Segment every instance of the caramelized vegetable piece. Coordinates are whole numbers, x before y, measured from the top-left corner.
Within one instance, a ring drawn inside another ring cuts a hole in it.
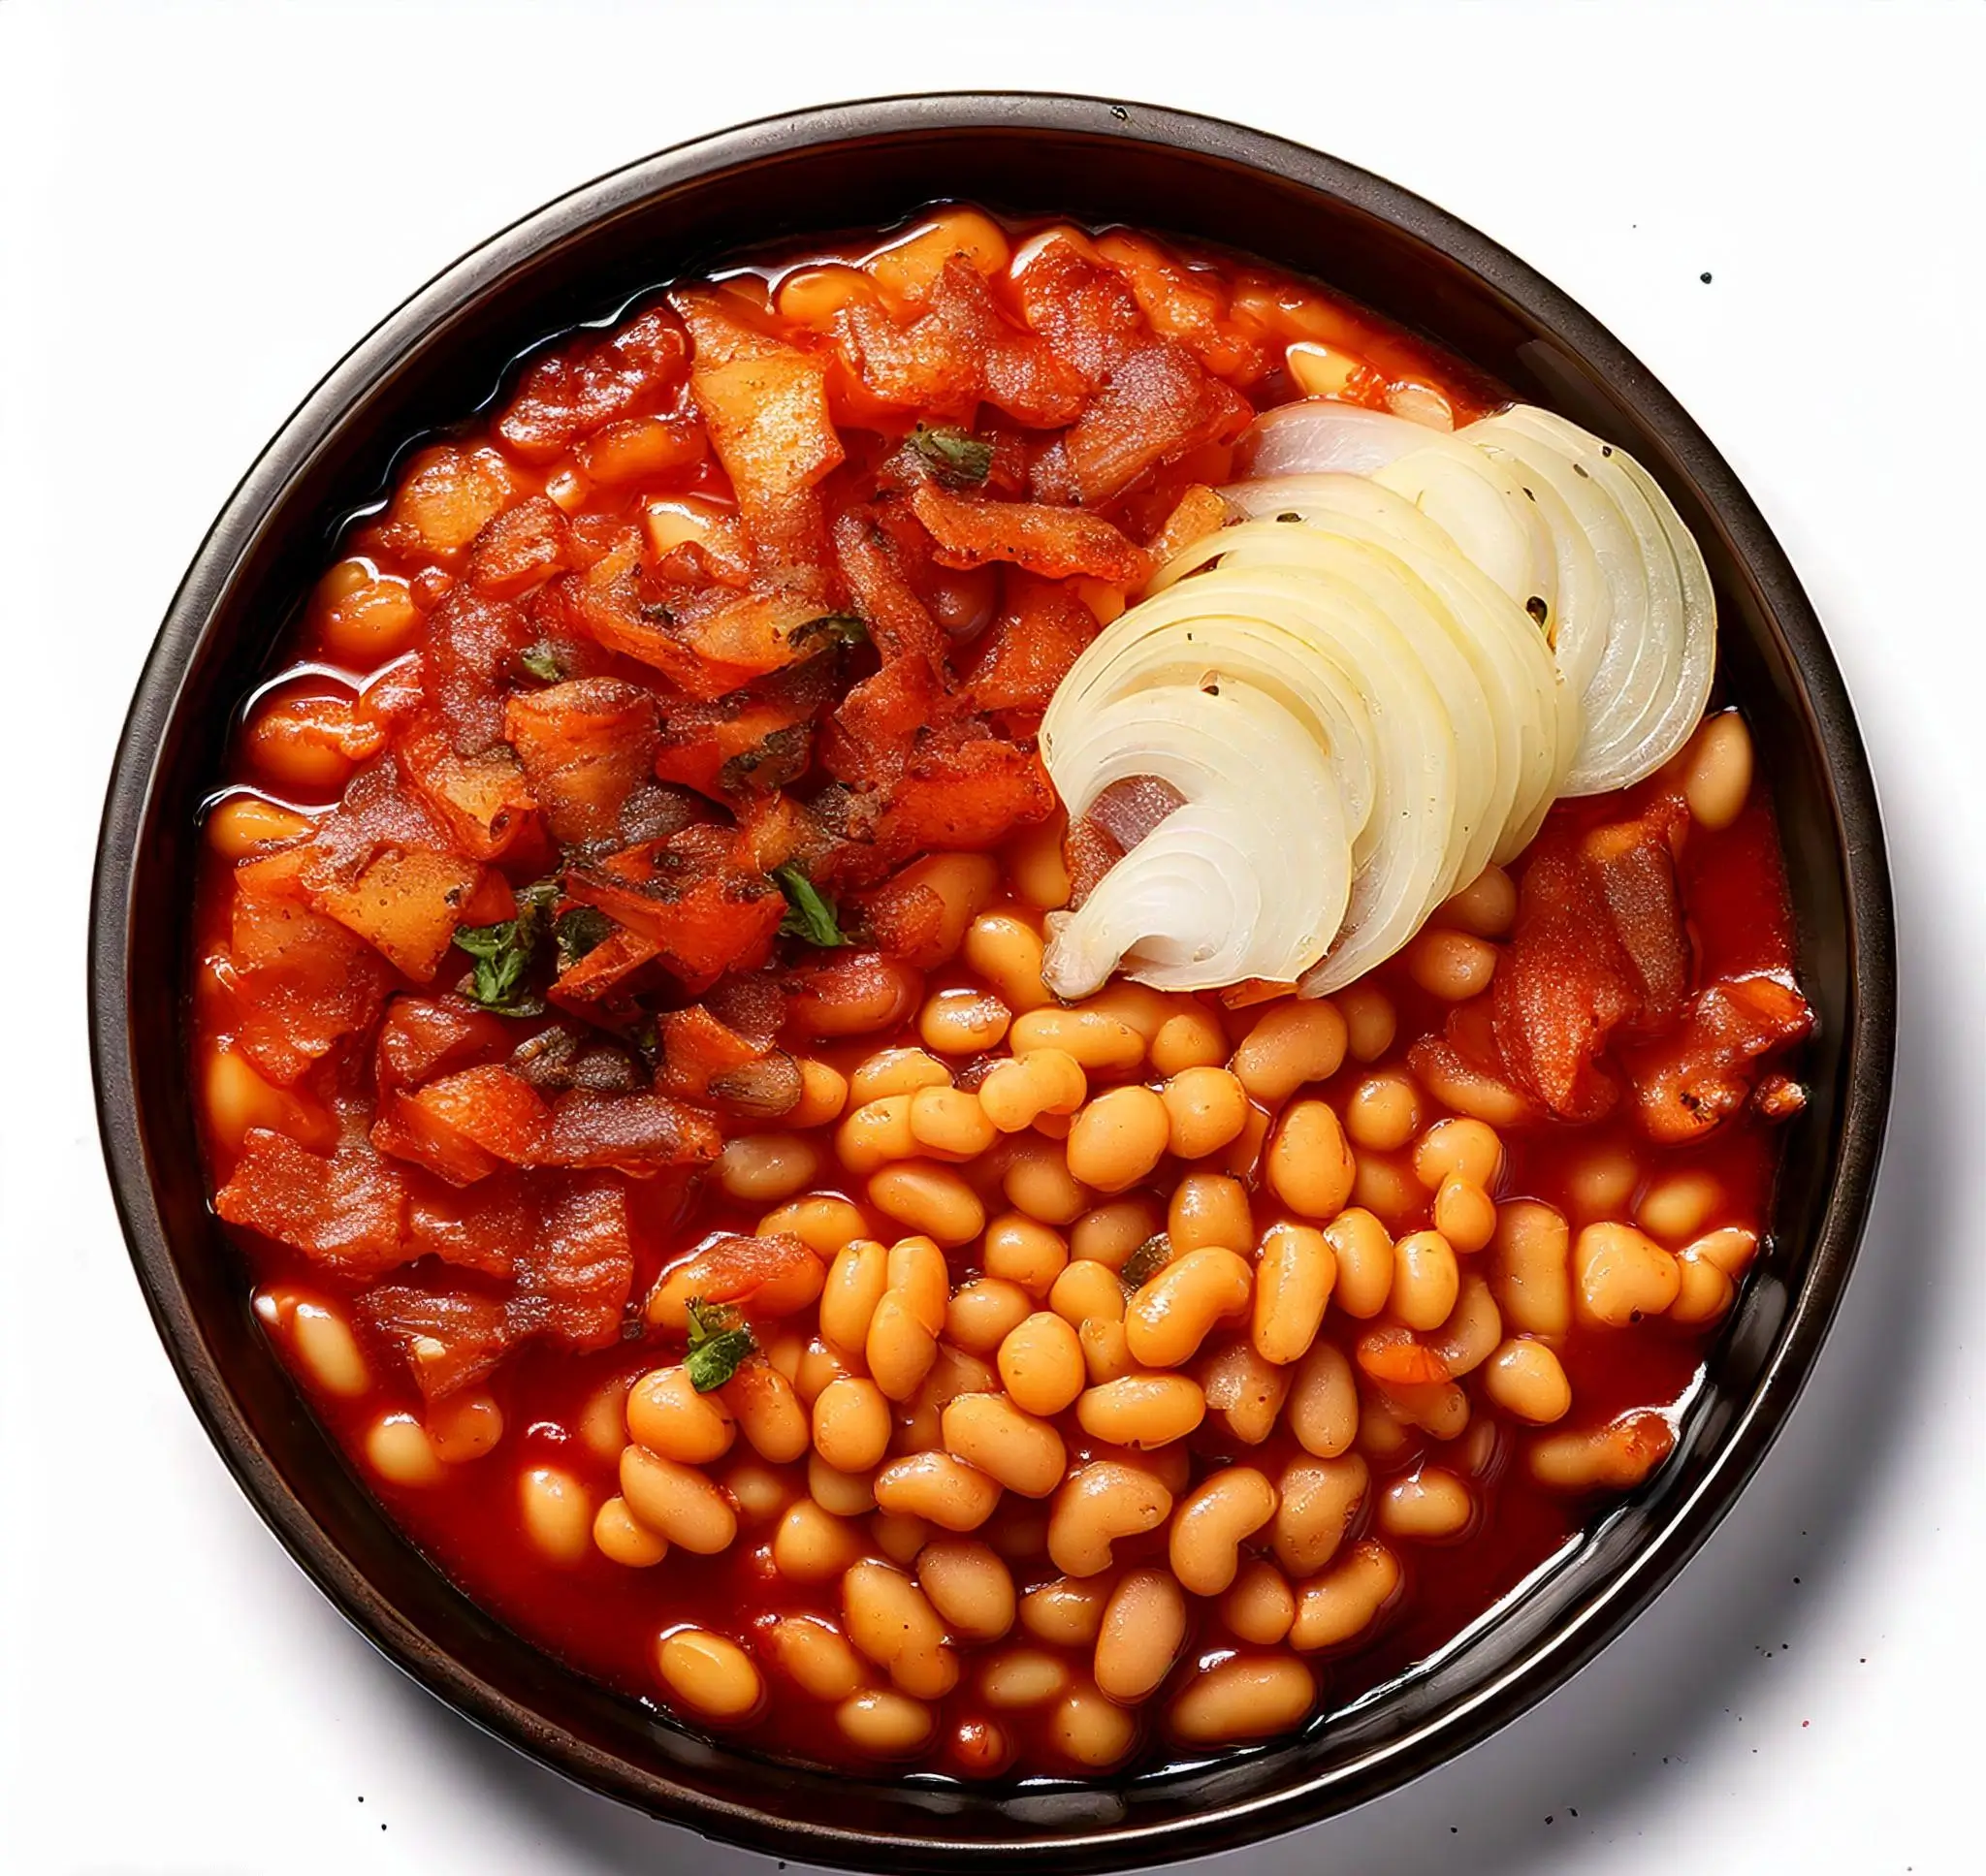
[[[997,737],[955,739],[935,735],[911,760],[875,827],[875,846],[880,854],[896,859],[917,851],[972,849],[991,845],[1018,827],[1043,820],[1056,809],[1055,796],[1038,756]]]
[[[612,1345],[619,1337],[634,1272],[626,1188],[619,1180],[603,1173],[566,1179],[545,1203],[540,1227],[521,1261],[509,1320],[516,1332],[544,1338],[561,1347],[584,1351]]]
[[[359,1299],[360,1311],[375,1332],[400,1346],[425,1399],[437,1401],[489,1376],[518,1340],[504,1302],[476,1293],[434,1289],[408,1284],[377,1285]]]
[[[433,1081],[411,1093],[396,1092],[383,1096],[371,1138],[380,1151],[412,1160],[455,1184],[468,1184],[495,1171],[501,1162],[524,1166],[536,1161],[551,1117],[545,1101],[529,1084],[501,1065],[471,1067]]]
[[[345,1037],[366,1030],[383,1004],[391,979],[385,962],[343,926],[286,896],[238,888],[233,909],[230,947],[234,988],[240,1014],[236,1042],[263,1075],[280,1085],[292,1084]]]
[[[529,498],[492,520],[475,539],[465,570],[466,583],[480,593],[504,600],[518,597],[575,563],[571,529],[561,510],[547,497],[540,495]]]
[[[1665,1144],[1680,1144],[1704,1135],[1742,1109],[1759,1076],[1763,1058],[1805,1038],[1813,1027],[1812,1011],[1796,989],[1775,977],[1761,975],[1712,985],[1698,996],[1674,1041],[1656,1045],[1631,1061],[1637,1118],[1646,1133]]]
[[[664,1065],[657,1085],[662,1092],[691,1099],[706,1099],[726,1110],[756,1119],[773,1119],[789,1111],[801,1098],[800,1071],[789,1055],[729,1028],[701,1003],[665,1015],[658,1027]]]
[[[1041,711],[1097,630],[1096,617],[1064,585],[1016,570],[1007,575],[1004,606],[968,678],[967,707],[979,712]]]
[[[812,719],[834,696],[835,659],[815,657],[707,703],[687,703],[670,710],[652,767],[656,777],[720,799],[782,788],[805,772],[812,751]]]
[[[1150,575],[1150,562],[1145,553],[1104,518],[1057,505],[1028,502],[1000,502],[977,496],[950,494],[927,481],[912,493],[913,508],[937,542],[935,557],[945,566],[968,568],[998,560],[1010,562],[1051,580],[1082,575],[1122,586],[1138,586]]]
[[[556,684],[542,690],[512,694],[505,711],[505,730],[554,837],[567,843],[585,843],[611,838],[625,798],[649,777],[659,739],[657,705],[652,693],[623,680],[595,677]]]
[[[283,1135],[256,1128],[246,1133],[241,1157],[213,1200],[222,1219],[291,1246],[337,1275],[369,1278],[400,1263],[409,1255],[401,1240],[407,1199],[402,1180],[361,1132],[347,1130],[331,1156],[312,1155]]]
[[[1246,398],[1207,372],[1183,347],[1161,340],[1131,354],[1117,365],[1105,387],[1068,432],[1064,444],[1070,480],[1075,498],[1090,507],[1112,499],[1149,471],[1208,444],[1233,442],[1255,415]]]
[[[420,660],[421,683],[430,707],[445,726],[457,753],[475,754],[503,739],[505,683],[535,635],[524,610],[512,603],[480,594],[464,584],[448,591],[430,615]]]
[[[723,1142],[714,1118],[706,1111],[661,1095],[603,1096],[589,1090],[575,1089],[559,1097],[553,1105],[552,1121],[537,1150],[540,1163],[572,1167],[614,1169],[644,1178],[668,1167],[705,1163],[716,1157]]]
[[[578,349],[561,348],[529,366],[516,395],[496,424],[498,436],[528,461],[549,461],[580,438],[608,423],[657,406],[683,379],[689,351],[678,322],[666,308],[657,306],[633,318],[607,337]]]
[[[515,752],[499,744],[468,756],[456,754],[443,728],[428,718],[403,735],[399,746],[400,761],[408,780],[444,820],[457,846],[472,858],[487,861],[503,854],[523,830],[536,803]]]

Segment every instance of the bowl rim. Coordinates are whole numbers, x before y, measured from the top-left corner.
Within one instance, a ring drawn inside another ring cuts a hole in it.
[[[680,143],[606,173],[531,210],[439,270],[360,338],[299,402],[230,493],[177,587],[137,683],[106,797],[92,884],[88,953],[91,1065],[99,1129],[118,1218],[154,1324],[197,1415],[235,1479],[297,1565],[393,1665],[489,1733],[597,1793],[754,1849],[869,1868],[934,1868],[951,1860],[1086,1868],[1185,1857],[1296,1828],[1400,1787],[1522,1715],[1585,1666],[1659,1594],[1707,1539],[1761,1462],[1804,1386],[1838,1309],[1865,1223],[1888,1113],[1895,1043],[1895,918],[1874,783],[1841,671],[1785,554],[1729,464],[1676,400],[1611,332],[1525,263],[1459,218],[1373,173],[1297,143],[1214,117],[1154,105],[1059,92],[962,91],[890,95],[779,113]],[[1500,1673],[1416,1727],[1341,1765],[1189,1818],[1091,1828],[1007,1846],[959,1837],[890,1835],[708,1796],[591,1744],[521,1704],[432,1644],[336,1545],[289,1488],[235,1401],[179,1281],[149,1176],[139,1120],[128,966],[133,874],[163,733],[210,620],[293,471],[335,434],[346,405],[415,345],[447,309],[529,258],[653,193],[758,159],[856,140],[875,142],[951,130],[1102,136],[1187,150],[1325,194],[1437,250],[1598,371],[1666,448],[1718,520],[1791,653],[1793,689],[1814,738],[1843,881],[1849,996],[1839,1152],[1799,1286],[1751,1394],[1723,1435],[1697,1485],[1571,1617],[1531,1640]]]

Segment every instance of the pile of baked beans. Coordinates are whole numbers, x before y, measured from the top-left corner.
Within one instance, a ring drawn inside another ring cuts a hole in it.
[[[1615,1492],[1637,1484],[1673,1446],[1673,1394],[1582,1413],[1568,1350],[1607,1365],[1638,1336],[1688,1342],[1724,1314],[1756,1249],[1763,1193],[1700,1152],[1658,1154],[1601,1132],[1542,1180],[1512,1175],[1524,1140],[1492,1123],[1494,1091],[1425,1087],[1405,1063],[1405,1044],[1491,981],[1517,896],[1495,868],[1453,900],[1396,967],[1330,1001],[1276,1000],[1241,1009],[1120,982],[1072,1007],[1041,986],[1043,914],[1069,895],[1051,832],[992,854],[934,855],[917,872],[943,900],[953,952],[892,1029],[876,978],[845,1012],[816,1010],[802,1101],[776,1130],[732,1139],[711,1176],[746,1228],[798,1239],[812,1253],[745,1304],[758,1351],[721,1386],[700,1393],[683,1364],[628,1351],[570,1417],[561,1463],[524,1463],[513,1500],[524,1538],[552,1566],[656,1574],[651,1674],[667,1706],[697,1725],[760,1736],[770,1708],[818,1703],[811,1756],[937,1766],[963,1775],[1102,1771],[1163,1740],[1175,1756],[1288,1733],[1320,1708],[1323,1665],[1370,1644],[1494,1517],[1500,1494]],[[410,1496],[500,1446],[504,1415],[493,1394],[473,1389],[433,1408],[379,1413],[358,1444],[379,1481]],[[328,1395],[377,1401],[368,1359],[335,1301],[278,1285],[260,1300],[305,1374]],[[679,1344],[719,1255],[716,1237],[666,1270],[645,1305],[651,1338]],[[723,1571],[720,1622],[706,1594],[684,1622],[667,1579],[683,1563]]]

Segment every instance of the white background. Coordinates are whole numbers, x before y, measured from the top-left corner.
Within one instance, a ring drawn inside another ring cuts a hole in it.
[[[1981,479],[1985,12],[1979,6],[1615,7],[918,0],[912,4],[144,4],[0,0],[0,751],[12,829],[0,1079],[0,1870],[41,1876],[770,1870],[593,1799],[476,1733],[377,1659],[290,1566],[208,1449],[148,1326],[111,1211],[89,1113],[82,978],[85,898],[98,802],[131,683],[181,569],[236,477],[319,373],[380,314],[463,249],[555,193],[657,146],[782,108],[890,90],[1013,86],[1087,90],[1207,110],[1315,143],[1419,189],[1512,246],[1609,323],[1671,386],[1744,475],[1810,588],[1858,702],[1887,811],[1903,936],[1903,1044],[1888,1160],[1861,1269],[1807,1397],[1754,1486],[1684,1576],[1600,1662],[1538,1711],[1442,1772],[1331,1826],[1221,1861],[1223,1876],[1320,1870],[1741,1874],[1975,1870],[1982,1614],[1982,1043]]]

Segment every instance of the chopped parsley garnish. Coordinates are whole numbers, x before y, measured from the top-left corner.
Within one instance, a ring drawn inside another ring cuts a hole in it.
[[[540,881],[518,894],[519,909],[514,918],[479,927],[459,928],[453,935],[453,943],[475,960],[471,973],[459,987],[463,996],[496,1013],[519,1016],[541,1015],[544,1004],[525,989],[529,969],[551,906],[557,899],[557,888],[551,881]]]
[[[790,862],[774,870],[773,875],[789,906],[779,929],[781,936],[795,937],[816,947],[830,948],[848,945],[851,940],[840,930],[836,904],[820,892],[798,864]]]
[[[725,1385],[758,1347],[751,1328],[736,1320],[734,1312],[705,1305],[701,1298],[693,1298],[688,1303],[689,1336],[684,1367],[695,1391],[705,1394]]]
[[[929,426],[919,423],[912,431],[908,441],[946,479],[962,484],[980,485],[986,481],[994,461],[994,444],[957,428]]]

